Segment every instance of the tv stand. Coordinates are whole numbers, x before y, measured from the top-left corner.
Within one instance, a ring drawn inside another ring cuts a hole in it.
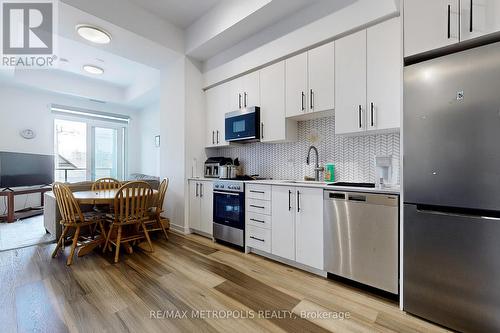
[[[9,223],[16,221],[18,219],[36,215],[43,213],[43,209],[32,210],[26,211],[21,211],[16,214],[14,202],[15,196],[32,194],[36,193],[40,193],[41,197],[41,205],[43,208],[44,202],[44,193],[51,191],[53,189],[50,187],[42,187],[38,188],[34,188],[21,190],[15,190],[8,188],[0,191],[0,197],[7,197],[7,215],[0,217],[1,218]]]

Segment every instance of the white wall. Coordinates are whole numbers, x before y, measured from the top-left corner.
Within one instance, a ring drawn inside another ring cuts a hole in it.
[[[138,132],[140,139],[139,151],[140,161],[140,172],[148,175],[160,177],[160,148],[155,146],[155,136],[160,135],[160,103],[157,102],[137,112],[138,119],[139,121]]]
[[[9,151],[29,153],[48,154],[54,154],[54,121],[55,117],[51,112],[50,107],[51,103],[90,109],[111,113],[125,114],[131,116],[128,133],[129,172],[141,172],[140,158],[133,158],[139,155],[140,147],[138,138],[137,114],[135,110],[87,101],[82,99],[72,98],[25,88],[18,88],[0,84],[0,99],[1,103],[0,110],[0,151]],[[27,128],[34,129],[37,138],[30,140],[26,140],[19,135],[20,131]],[[27,207],[39,205],[39,195],[30,195],[26,203]],[[24,208],[26,197],[16,196],[16,209]],[[0,215],[4,209],[3,202],[0,202]]]

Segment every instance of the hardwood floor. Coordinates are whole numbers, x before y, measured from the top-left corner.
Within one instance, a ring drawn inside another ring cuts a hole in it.
[[[155,253],[150,253],[140,248],[133,255],[122,254],[120,263],[112,264],[112,255],[101,255],[99,251],[77,259],[70,268],[65,265],[65,254],[51,260],[50,254],[55,245],[36,246],[0,253],[0,321],[4,332],[244,332],[445,332],[445,330],[399,311],[396,304],[350,287],[285,266],[255,255],[246,255],[197,236],[186,236],[170,233],[169,242],[160,237],[154,241]]]

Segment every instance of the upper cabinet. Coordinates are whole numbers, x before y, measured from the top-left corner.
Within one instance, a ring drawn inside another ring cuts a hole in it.
[[[488,34],[493,32],[500,31],[500,0],[404,0],[404,38],[405,42],[404,51],[405,56],[409,56],[439,48],[473,38]]]
[[[291,117],[300,116],[308,113],[332,110],[335,106],[334,94],[335,70],[335,44],[332,42],[285,60],[286,68],[286,116]]]
[[[226,112],[234,111],[242,108],[256,106],[260,106],[260,75],[259,71],[256,71],[238,78],[229,82],[229,110]]]
[[[229,145],[225,140],[225,113],[229,112],[228,99],[228,84],[223,84],[218,86],[217,86],[210,89],[205,92],[206,116],[206,147],[215,147]]]
[[[297,122],[286,119],[285,104],[285,62],[283,61],[262,69],[260,73],[260,93],[261,101],[260,105],[261,109],[261,142],[267,142],[292,141],[297,139]]]
[[[399,129],[400,123],[401,86],[402,82],[401,73],[402,64],[400,26],[400,18],[395,18],[375,26],[348,36],[336,41],[335,56],[335,73],[336,77],[335,92],[336,99],[335,118],[335,124],[336,134],[345,134],[394,129]]]

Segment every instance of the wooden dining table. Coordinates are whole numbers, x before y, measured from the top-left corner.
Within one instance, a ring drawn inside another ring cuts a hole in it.
[[[79,205],[107,205],[105,204],[113,205],[115,196],[119,189],[109,189],[107,190],[98,190],[78,191],[73,193],[75,199]],[[79,248],[77,253],[78,257],[84,256],[92,251],[100,245],[104,244],[106,236],[101,234],[99,237],[92,241],[91,241]],[[133,249],[128,243],[124,243],[123,246],[128,253],[133,253]],[[158,195],[158,191],[153,189],[153,203]]]

